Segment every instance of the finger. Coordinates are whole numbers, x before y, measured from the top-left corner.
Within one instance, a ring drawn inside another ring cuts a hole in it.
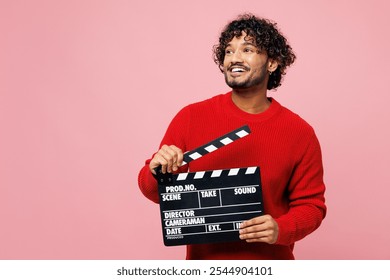
[[[265,223],[261,223],[263,224],[258,224],[243,228],[242,227],[239,231],[240,234],[246,234],[260,232],[271,229],[270,228],[270,226]]]
[[[254,226],[252,225],[257,225],[265,223],[273,223],[274,219],[268,214],[266,215],[258,216],[246,221],[242,222],[240,228],[244,228]]]
[[[240,239],[243,240],[244,240],[249,243],[258,242],[263,242],[267,243],[272,244],[276,242],[276,236],[274,231],[270,230],[266,230],[266,231],[259,232],[246,234],[240,234]]]
[[[160,151],[161,151],[161,154],[167,162],[167,170],[170,174],[171,173],[174,165],[176,164],[177,160],[177,152],[173,149],[171,147],[167,146],[164,145]]]
[[[165,158],[158,153],[157,152],[149,164],[149,167],[152,173],[156,175],[155,169],[159,166],[161,166],[161,171],[162,173],[166,173],[166,171],[167,161],[164,159]]]
[[[180,161],[180,166],[182,161],[183,155],[182,151],[180,149],[173,145],[169,146],[165,145],[163,145],[153,158],[150,163],[150,169],[153,174],[156,174],[156,171],[154,169],[161,165],[161,171],[164,175],[167,172],[172,172],[172,169],[177,170],[178,166],[177,162]]]
[[[276,243],[272,241],[272,238],[268,237],[261,237],[261,238],[245,239],[246,242],[249,243],[261,242],[271,244],[272,244]]]
[[[177,171],[178,167],[180,167],[182,165],[183,159],[183,153],[181,149],[173,145],[171,145],[170,148],[175,152],[172,169],[175,171]]]
[[[248,243],[260,242],[269,243],[267,244],[272,244],[276,243],[277,237],[278,236],[274,234],[270,234],[265,236],[260,237],[248,238],[241,238],[244,240]]]
[[[254,239],[266,237],[270,234],[269,233],[268,231],[261,231],[257,232],[253,232],[241,233],[240,231],[240,239]]]
[[[262,224],[266,221],[266,216],[258,216],[249,220],[247,220],[241,223],[240,228],[241,229],[247,228],[255,225]]]

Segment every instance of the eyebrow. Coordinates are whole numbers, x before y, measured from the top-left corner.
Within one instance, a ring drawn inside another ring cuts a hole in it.
[[[255,44],[247,41],[246,40],[243,44],[243,45],[248,46],[252,46],[256,48],[258,48]],[[229,43],[225,46],[227,47],[231,47],[231,43]]]
[[[257,48],[257,46],[255,44],[248,41],[246,41],[242,44],[244,45],[248,45],[253,46]]]

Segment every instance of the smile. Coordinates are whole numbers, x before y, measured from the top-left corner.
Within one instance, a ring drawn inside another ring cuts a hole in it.
[[[229,68],[230,76],[233,78],[241,77],[242,76],[250,70],[246,67],[242,66],[233,66]]]
[[[244,72],[245,70],[246,69],[236,67],[232,67],[234,68],[231,68],[231,72],[235,73],[238,72]]]

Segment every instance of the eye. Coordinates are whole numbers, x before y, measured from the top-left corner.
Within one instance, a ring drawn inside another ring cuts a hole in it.
[[[233,51],[229,49],[226,49],[225,51],[225,55],[228,55],[233,53]]]
[[[246,53],[251,53],[255,51],[251,48],[245,48],[244,51]]]

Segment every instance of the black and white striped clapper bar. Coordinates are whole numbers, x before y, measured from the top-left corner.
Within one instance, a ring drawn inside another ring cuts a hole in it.
[[[262,192],[259,166],[219,170],[201,171],[191,173],[165,174],[158,172],[157,179],[159,183],[160,208],[164,243],[167,246],[235,241],[239,240],[238,230],[241,222],[263,214],[263,207]],[[248,135],[250,131],[248,126],[243,126],[198,148],[184,154],[184,165]]]

